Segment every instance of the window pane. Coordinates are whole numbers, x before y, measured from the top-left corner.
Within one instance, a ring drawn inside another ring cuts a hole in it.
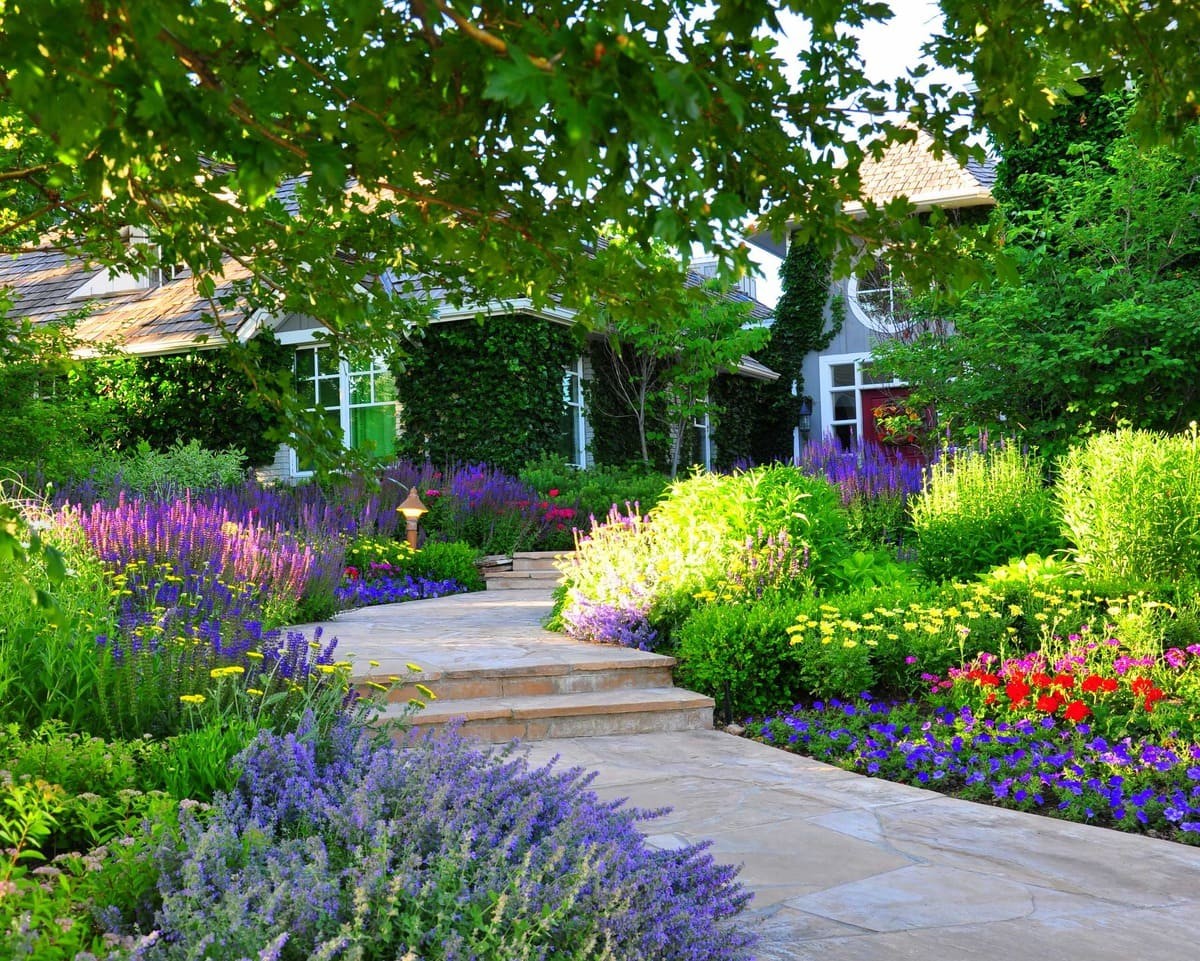
[[[376,403],[390,403],[396,401],[397,397],[396,379],[389,368],[382,366],[375,369],[374,377],[374,399]]]
[[[299,399],[305,409],[313,409],[316,405],[316,381],[310,377],[308,378],[298,378],[296,385],[296,390]]]
[[[848,448],[856,446],[857,436],[857,429],[855,425],[851,424],[834,426],[834,434],[844,447]]]
[[[350,404],[369,404],[373,402],[371,373],[352,373],[349,378],[350,386]]]
[[[855,374],[854,363],[849,364],[839,364],[831,366],[832,384],[836,387],[850,387],[855,385]]]
[[[318,380],[318,406],[326,408],[336,408],[340,406],[340,389],[339,379],[334,377],[323,377]]]
[[[835,421],[857,420],[857,412],[856,394],[852,392],[833,393],[833,417]]]
[[[372,456],[382,458],[393,456],[396,448],[396,420],[394,407],[390,405],[353,408],[350,413],[351,423],[351,447]]]

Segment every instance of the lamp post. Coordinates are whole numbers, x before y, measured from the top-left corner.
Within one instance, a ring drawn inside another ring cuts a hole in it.
[[[404,516],[406,523],[406,537],[408,545],[414,552],[417,548],[418,534],[418,521],[428,510],[420,499],[415,486],[410,489],[406,498],[396,510]]]

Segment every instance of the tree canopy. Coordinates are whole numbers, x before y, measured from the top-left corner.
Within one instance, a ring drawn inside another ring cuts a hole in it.
[[[951,322],[948,328],[936,323],[909,341],[886,344],[876,353],[879,363],[913,386],[918,397],[936,407],[945,425],[958,432],[988,429],[1014,433],[1048,451],[1061,450],[1072,437],[1123,426],[1175,431],[1200,417],[1200,390],[1194,361],[1200,347],[1200,158],[1162,149],[1140,150],[1130,136],[1117,134],[1132,98],[1095,93],[1063,108],[1057,124],[1046,127],[1046,141],[1062,149],[1014,148],[1001,164],[1001,215],[1017,275],[1013,281],[967,292],[956,306],[926,305],[926,314]],[[1200,137],[1195,124],[1183,136]]]
[[[614,221],[644,246],[655,240],[683,249],[697,243],[745,265],[736,237],[749,215],[771,230],[790,222],[827,254],[853,237],[892,238],[897,256],[913,255],[916,278],[932,276],[927,230],[898,202],[853,220],[842,207],[858,193],[857,162],[913,132],[898,119],[920,123],[943,148],[965,157],[972,128],[1015,132],[1042,118],[1081,72],[1100,72],[1113,84],[1135,75],[1146,93],[1136,129],[1169,138],[1196,112],[1198,9],[1188,1],[1133,5],[1121,0],[1067,0],[1054,4],[942,0],[946,28],[929,46],[932,57],[976,77],[978,99],[940,87],[918,90],[924,67],[889,83],[871,84],[864,73],[853,28],[891,15],[887,5],[869,0],[672,0],[498,0],[468,5],[455,0],[0,0],[0,249],[14,251],[47,235],[108,265],[162,256],[211,276],[228,257],[249,267],[251,279],[239,293],[252,303],[313,314],[335,330],[395,342],[400,300],[369,296],[375,279],[385,267],[410,288],[433,283],[465,303],[501,297],[559,298],[589,315],[598,304],[619,312],[626,277],[642,268],[635,247],[604,251],[594,243]],[[780,9],[800,14],[811,34],[798,64],[785,63],[775,32]],[[122,244],[120,226],[149,227],[157,246]],[[296,189],[279,193],[280,184],[298,176]]]

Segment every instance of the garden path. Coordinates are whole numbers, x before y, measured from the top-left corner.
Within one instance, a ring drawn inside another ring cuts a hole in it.
[[[1195,933],[1200,927],[1200,849],[953,799],[931,792],[854,774],[719,731],[685,731],[551,739],[530,744],[530,759],[599,772],[593,787],[603,798],[625,798],[640,808],[672,807],[672,812],[643,826],[654,845],[671,847],[708,839],[718,861],[742,865],[741,879],[755,893],[748,919],[761,936],[759,961],[898,961],[1006,961],[1022,957],[1049,961],[1189,961],[1196,957]],[[540,629],[549,600],[546,592],[520,591],[505,600],[486,593],[375,608],[340,616],[329,628],[346,635],[342,649],[399,668],[406,661],[479,655],[480,645],[491,645],[499,664],[570,642]],[[590,657],[612,658],[615,650],[584,645]]]

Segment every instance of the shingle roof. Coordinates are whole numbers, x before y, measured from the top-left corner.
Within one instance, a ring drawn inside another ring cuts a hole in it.
[[[213,301],[201,297],[194,278],[186,269],[158,286],[103,295],[88,299],[75,299],[71,296],[93,278],[107,271],[55,249],[40,249],[13,257],[0,258],[0,287],[11,288],[14,302],[12,313],[39,325],[76,317],[75,334],[84,344],[109,344],[134,353],[163,353],[186,349],[211,341],[217,342],[215,322],[236,330],[249,319],[244,304],[221,308],[216,301],[233,293],[233,284],[250,276],[244,268],[229,262],[217,284]]]
[[[947,154],[938,159],[933,153],[933,141],[927,133],[917,130],[915,141],[892,145],[879,160],[869,157],[864,160],[859,169],[864,195],[877,203],[883,203],[900,196],[905,196],[916,206],[974,206],[994,203],[989,189],[995,178],[994,164],[969,163],[964,167]],[[861,203],[847,203],[847,210],[862,210]]]

